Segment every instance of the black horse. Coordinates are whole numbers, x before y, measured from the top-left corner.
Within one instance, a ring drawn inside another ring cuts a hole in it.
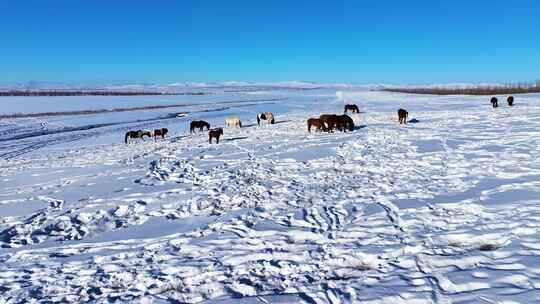
[[[344,107],[344,113],[345,113],[350,110],[351,111],[353,112],[351,113],[360,113],[358,106],[354,104],[346,104]]]
[[[190,133],[193,133],[195,129],[195,128],[199,128],[199,131],[203,131],[204,127],[206,127],[208,131],[209,129],[210,131],[210,125],[208,122],[200,120],[201,121],[192,121],[190,124]]]
[[[398,119],[400,124],[407,124],[408,113],[409,112],[404,109],[400,108],[397,113],[398,113]]]
[[[491,102],[493,108],[497,108],[498,106],[498,99],[496,97],[492,97],[490,102]]]

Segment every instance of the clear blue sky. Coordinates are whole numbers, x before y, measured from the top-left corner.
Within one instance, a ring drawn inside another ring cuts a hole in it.
[[[489,81],[503,82],[540,79],[540,0],[501,1],[450,0],[446,1],[400,1],[380,0],[358,1],[229,0],[157,1],[118,0],[0,0],[0,82],[19,82],[32,80],[80,82],[131,82],[224,81],[231,80],[264,81],[305,80],[329,82],[390,83],[476,82]]]

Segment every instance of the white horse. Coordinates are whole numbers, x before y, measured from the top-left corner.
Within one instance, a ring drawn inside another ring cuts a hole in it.
[[[261,120],[265,120],[269,122],[271,123],[269,124],[274,124],[275,122],[275,120],[273,114],[274,113],[268,112],[257,113],[257,122],[260,127],[260,122]]]
[[[237,126],[242,127],[242,125],[239,117],[235,116],[230,116],[225,119],[225,123],[227,127],[230,126]]]

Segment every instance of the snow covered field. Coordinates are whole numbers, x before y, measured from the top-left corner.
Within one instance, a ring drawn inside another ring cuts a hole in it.
[[[0,303],[19,303],[27,301],[106,302],[265,303],[540,303],[540,94],[517,95],[515,106],[492,109],[487,97],[447,96],[443,97],[362,91],[343,91],[315,89],[223,94],[192,97],[179,96],[167,97],[166,103],[192,102],[189,106],[176,109],[0,121]],[[93,97],[95,108],[78,98],[49,98],[46,107],[35,98],[0,98],[3,112],[87,109],[141,104],[141,96],[132,102],[124,97]],[[341,113],[345,102],[358,103],[361,114],[350,114],[357,126],[353,133],[307,133],[305,119],[325,113]],[[189,136],[187,126],[191,119],[206,119],[214,126],[222,126],[225,115],[240,115],[246,128],[227,128],[220,144],[209,145],[206,132]],[[153,128],[168,127],[172,134],[165,140],[123,143],[123,134],[129,129]],[[263,110],[275,112],[277,124],[257,127],[254,114]],[[396,109],[404,106],[419,123],[398,126]],[[159,97],[147,97],[148,103],[164,104]],[[188,117],[173,117],[175,112],[189,112]]]

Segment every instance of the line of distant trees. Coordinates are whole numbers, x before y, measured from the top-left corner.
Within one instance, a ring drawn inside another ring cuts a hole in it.
[[[441,86],[419,87],[386,88],[382,91],[405,93],[420,94],[443,95],[491,95],[512,94],[535,93],[540,93],[540,80],[536,81],[537,82],[507,84],[503,85],[482,85],[462,87],[447,87]]]
[[[138,91],[118,91],[96,90],[8,90],[6,91],[0,91],[0,96],[128,96],[151,95],[204,95],[204,92],[178,92],[174,93],[164,92]]]

